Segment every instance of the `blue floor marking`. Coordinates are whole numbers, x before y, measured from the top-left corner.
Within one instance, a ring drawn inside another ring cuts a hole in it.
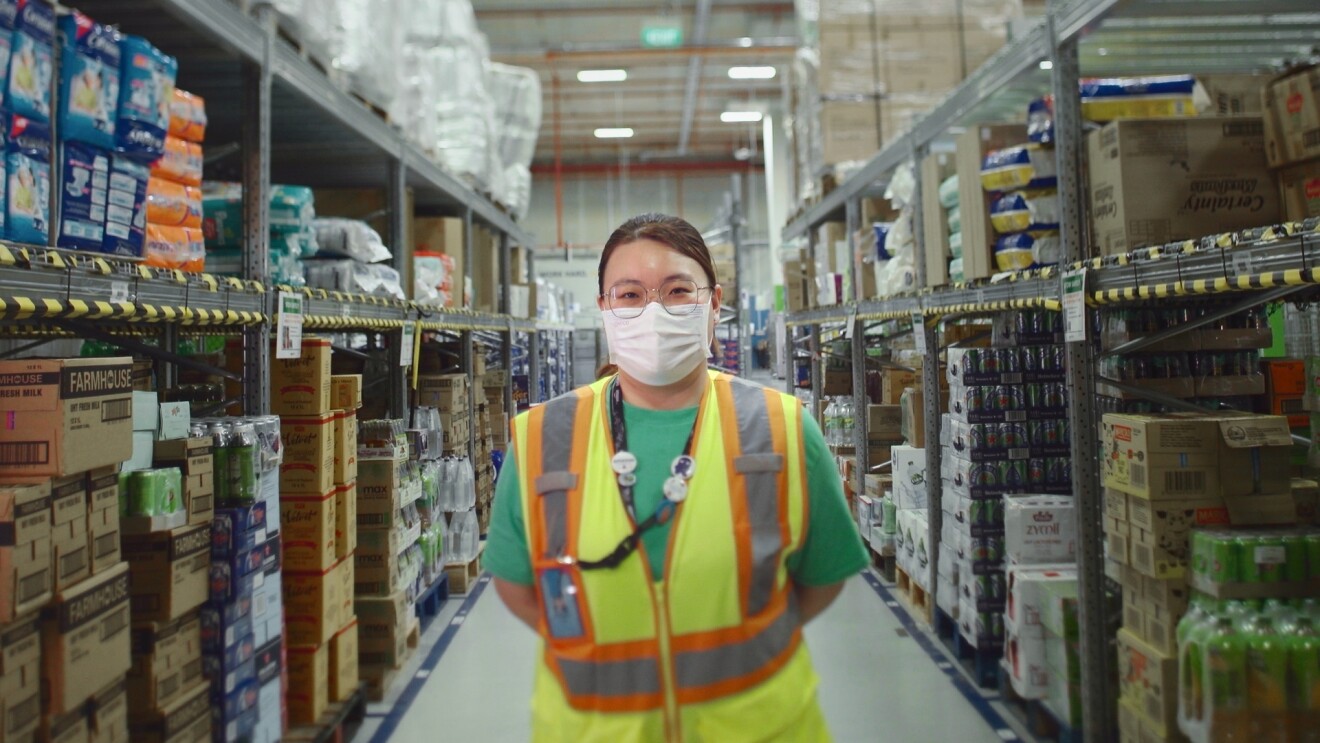
[[[463,625],[467,616],[490,582],[492,577],[483,573],[428,655],[411,678],[399,698],[383,719],[368,743],[385,743],[392,736],[402,719],[419,695],[426,682],[430,680],[431,674]],[[419,677],[418,672],[425,672]]]
[[[989,700],[984,696],[964,677],[962,673],[935,644],[927,632],[918,627],[910,615],[900,606],[891,593],[871,570],[864,570],[862,575],[871,588],[890,609],[916,643],[950,679],[955,687],[995,732],[1011,728],[1004,719],[992,706]],[[1018,740],[1018,736],[1014,735],[1010,740]]]

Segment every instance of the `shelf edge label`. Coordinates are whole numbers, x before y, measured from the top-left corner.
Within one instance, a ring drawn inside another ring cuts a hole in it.
[[[277,336],[276,359],[297,359],[301,357],[304,303],[302,295],[291,292],[279,292],[277,299],[278,307],[276,327]]]

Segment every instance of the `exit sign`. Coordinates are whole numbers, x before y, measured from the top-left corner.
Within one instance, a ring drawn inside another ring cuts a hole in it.
[[[641,30],[641,43],[643,47],[652,48],[672,48],[682,46],[683,42],[683,27],[680,21],[663,18],[653,18],[644,21]]]

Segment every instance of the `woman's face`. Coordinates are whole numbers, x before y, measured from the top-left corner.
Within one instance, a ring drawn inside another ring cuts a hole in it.
[[[644,238],[616,247],[604,269],[603,282],[604,292],[607,297],[612,287],[623,281],[638,281],[649,290],[658,290],[665,281],[676,278],[694,281],[700,287],[708,286],[710,282],[705,272],[697,261],[680,253],[663,243]],[[714,337],[714,327],[719,315],[722,298],[722,288],[716,287],[711,294],[712,300],[711,323],[709,337]],[[606,297],[598,297],[598,307],[603,311],[609,307]],[[651,295],[651,299],[656,299],[657,295]]]

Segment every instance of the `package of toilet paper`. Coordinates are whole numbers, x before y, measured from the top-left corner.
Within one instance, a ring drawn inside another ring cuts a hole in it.
[[[76,11],[60,18],[58,26],[61,40],[61,92],[58,107],[59,137],[64,141],[77,141],[107,150],[115,146],[115,121],[119,95],[120,51],[117,32]]]
[[[51,114],[51,86],[53,70],[53,48],[55,28],[54,7],[43,0],[17,0],[17,14],[11,44],[6,105],[13,113],[41,123],[49,123]]]
[[[69,141],[64,144],[61,168],[61,200],[60,223],[57,241],[59,247],[100,252],[104,241],[105,220],[109,186],[110,155],[108,151],[79,142]]]
[[[8,88],[8,80],[9,66],[8,61],[11,57],[12,47],[12,39],[17,17],[17,0],[0,0],[0,103],[2,103]]]
[[[49,223],[51,132],[46,124],[15,114],[10,120],[6,151],[7,174],[6,205],[6,234],[9,240],[43,246],[47,244]]]
[[[105,253],[128,257],[142,257],[145,236],[147,192],[149,179],[149,166],[123,154],[115,153],[111,161],[110,182],[105,227],[105,241],[102,248]]]
[[[115,130],[117,151],[142,159],[155,160],[163,154],[170,121],[177,68],[177,61],[159,50],[143,38],[129,35],[121,39],[120,95]]]

